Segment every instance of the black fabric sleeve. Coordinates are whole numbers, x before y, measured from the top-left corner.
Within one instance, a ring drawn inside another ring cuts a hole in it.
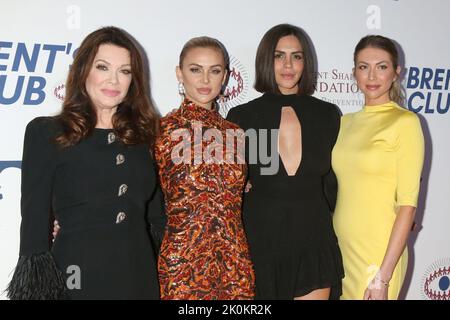
[[[324,189],[325,198],[326,198],[328,206],[331,212],[334,212],[336,204],[337,198],[337,179],[335,174],[333,170],[331,168],[330,171],[325,175],[323,179]]]
[[[28,124],[25,134],[22,163],[21,200],[21,213],[22,217],[20,233],[20,250],[18,263],[11,281],[7,289],[9,299],[56,299],[62,296],[65,287],[62,274],[57,268],[50,251],[52,188],[56,165],[56,146],[52,143],[49,122],[51,118],[36,118]]]
[[[157,183],[152,199],[149,201],[147,209],[147,219],[149,231],[156,254],[158,254],[161,246],[165,231],[167,221],[167,217],[165,213],[164,204],[164,200],[163,193],[159,184]]]
[[[235,124],[239,125],[238,118],[236,110],[238,110],[235,108],[233,108],[229,110],[227,114],[226,119],[227,120]]]
[[[327,200],[328,205],[331,212],[334,212],[336,204],[337,198],[338,182],[335,174],[332,168],[330,166],[330,171],[323,177],[324,193]],[[339,133],[341,113],[339,109],[336,105],[333,105],[333,109],[330,115],[330,124],[332,127],[333,136],[332,145],[330,151],[331,152],[337,139]]]
[[[51,242],[50,239],[50,230],[51,208],[53,180],[56,166],[56,147],[50,139],[51,135],[49,131],[48,119],[44,118],[37,118],[29,123],[26,129],[24,142],[22,162],[21,201],[21,213],[22,217],[20,235],[20,255],[29,255],[41,253],[49,251]]]

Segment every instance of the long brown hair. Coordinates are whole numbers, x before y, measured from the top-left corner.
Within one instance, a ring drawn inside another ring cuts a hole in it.
[[[85,87],[85,83],[100,45],[105,44],[112,44],[128,50],[130,55],[132,80],[127,94],[122,103],[120,103],[112,119],[113,128],[119,140],[125,144],[136,144],[143,143],[147,144],[152,148],[158,129],[159,116],[152,102],[150,90],[148,73],[144,70],[144,60],[138,45],[132,37],[123,30],[115,27],[104,27],[93,32],[87,36],[81,44],[76,53],[66,81],[66,94],[61,113],[56,117],[62,128],[62,132],[56,139],[57,144],[63,147],[75,145],[91,134],[97,124],[97,114]]]
[[[267,92],[281,94],[275,79],[274,64],[274,60],[275,50],[279,40],[283,37],[292,35],[296,37],[301,45],[303,51],[304,67],[301,78],[298,85],[299,90],[297,94],[304,94],[309,95],[314,92],[314,75],[313,77],[315,62],[312,47],[305,32],[299,27],[289,24],[279,24],[268,30],[263,37],[258,47],[255,62],[255,81],[254,88],[259,92],[263,93]]]
[[[358,43],[355,48],[354,53],[354,63],[356,67],[357,56],[362,49],[369,48],[375,48],[380,49],[387,52],[390,56],[392,61],[393,67],[395,71],[399,65],[399,56],[397,48],[394,42],[390,39],[386,37],[379,35],[369,35],[362,38]],[[404,100],[405,99],[400,82],[398,75],[397,78],[393,83],[389,91],[389,95],[390,99],[398,104],[398,105],[403,106]]]

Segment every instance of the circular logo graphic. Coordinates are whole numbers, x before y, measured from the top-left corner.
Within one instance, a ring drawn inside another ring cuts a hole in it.
[[[224,97],[219,101],[220,107],[220,113],[225,117],[230,109],[237,105],[244,103],[248,90],[249,80],[248,75],[243,65],[239,61],[236,57],[230,55],[230,73],[228,83],[224,91]]]
[[[56,86],[53,91],[54,96],[59,100],[64,101],[65,95],[65,84],[60,84]]]
[[[423,277],[422,282],[422,295],[425,300],[450,300],[450,258],[443,258],[433,263],[427,270]]]

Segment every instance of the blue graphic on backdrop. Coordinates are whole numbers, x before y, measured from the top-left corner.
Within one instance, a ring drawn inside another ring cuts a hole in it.
[[[6,169],[11,167],[21,169],[21,166],[22,162],[20,161],[0,161],[0,173],[1,175],[2,171]],[[1,193],[1,185],[0,188],[0,200],[4,199],[3,198],[3,196]]]
[[[408,109],[414,112],[421,112],[429,114],[435,113],[444,114],[448,112],[450,108],[450,94],[449,90],[450,76],[450,69],[438,68],[429,68],[409,67],[408,70],[406,89],[410,90],[408,96],[407,103]],[[411,90],[417,90],[412,92]]]
[[[47,80],[44,74],[51,74],[54,68],[56,60],[61,58],[64,54],[74,56],[77,50],[72,50],[72,43],[60,45],[52,44],[44,44],[36,43],[32,45],[28,45],[22,42],[17,43],[0,40],[0,105],[10,105],[16,103],[23,105],[39,105],[45,101]],[[11,95],[6,93],[7,84],[13,88]],[[7,72],[9,74],[1,74]]]

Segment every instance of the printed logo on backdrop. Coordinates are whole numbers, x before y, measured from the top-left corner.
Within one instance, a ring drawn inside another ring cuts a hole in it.
[[[443,258],[433,263],[427,270],[424,274],[422,279],[421,292],[423,299],[428,300],[450,300],[450,258]]]
[[[54,97],[60,101],[64,101],[65,97],[65,85],[61,80],[61,82],[60,84],[55,86],[53,90],[53,93]]]
[[[352,72],[344,72],[336,68],[326,71],[319,71],[316,76],[317,80],[315,87],[315,91],[314,96],[325,101],[335,104],[343,110],[344,112],[346,108],[360,108],[364,103],[364,97],[358,88]]]
[[[381,11],[381,7],[377,5],[371,5],[367,6],[366,13],[368,16],[366,20],[366,25],[367,29],[372,30],[377,30],[381,29],[381,17],[382,19]],[[398,2],[398,0],[393,0],[394,2]]]
[[[73,59],[73,55],[76,51],[72,43],[60,44],[38,43],[10,42],[0,38],[0,106],[9,106],[15,104],[26,106],[37,106],[42,104],[45,100],[48,94],[52,93],[59,98],[65,95],[60,93],[61,89],[59,84],[53,86],[48,83],[55,83],[53,76],[55,66],[59,66],[63,63],[69,66]]]
[[[5,169],[12,168],[16,168],[21,169],[21,161],[0,161],[0,176]],[[4,199],[3,198],[3,192],[5,192],[5,186],[1,183],[0,184],[0,200]],[[0,179],[1,182],[2,180],[3,179]]]
[[[229,78],[228,83],[224,91],[224,98],[219,102],[220,108],[220,114],[225,117],[229,110],[234,107],[245,102],[245,99],[249,89],[249,79],[248,74],[242,63],[234,56],[230,55],[230,74]]]
[[[410,111],[431,114],[435,113],[440,114],[445,114],[449,111],[450,105],[450,94],[449,90],[450,78],[450,69],[442,68],[434,68],[410,66],[407,71],[406,87],[407,93],[407,106]]]

